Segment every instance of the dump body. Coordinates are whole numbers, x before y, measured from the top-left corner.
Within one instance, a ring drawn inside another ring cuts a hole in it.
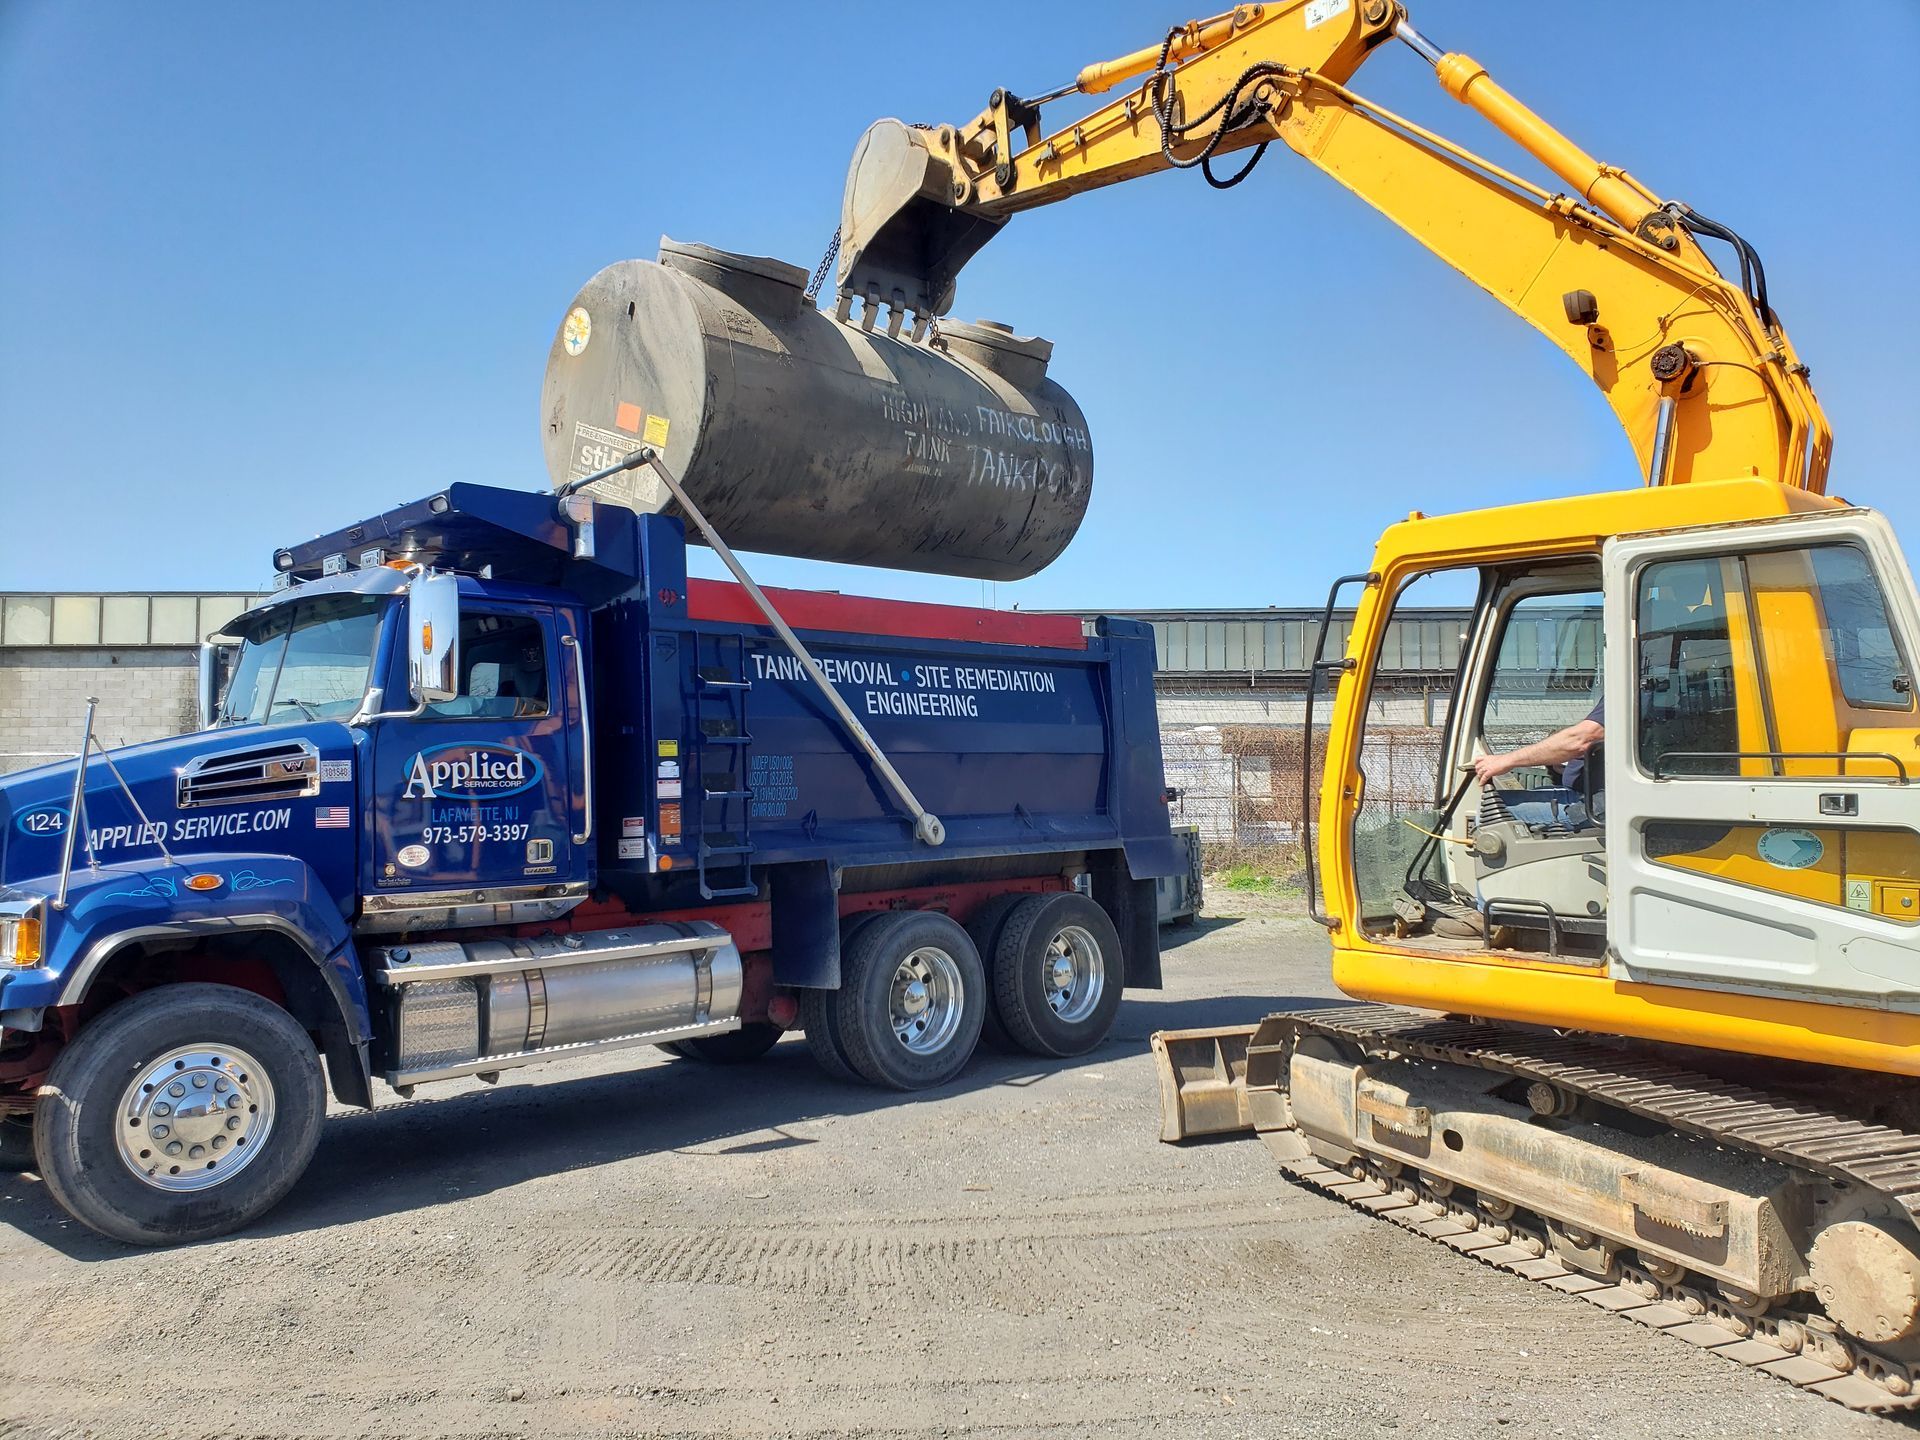
[[[807,274],[790,265],[667,241],[657,263],[632,259],[604,268],[574,297],[549,354],[542,404],[542,434],[550,475],[558,486],[603,469],[644,443],[653,444],[730,546],[745,550],[1000,580],[1030,576],[1058,556],[1077,530],[1091,497],[1092,453],[1084,417],[1075,401],[1046,374],[1051,345],[990,325],[946,324],[936,340],[870,330],[818,310],[803,295]],[[596,485],[596,495],[648,512],[670,508],[664,489],[643,469]]]
[[[595,637],[609,732],[599,794],[607,825],[599,856],[611,883],[639,874],[659,879],[661,858],[692,864],[706,877],[746,865],[831,862],[837,869],[941,863],[1121,846],[1134,858],[1137,873],[1171,873],[1179,864],[1170,838],[1151,687],[1152,639],[1138,622],[1101,621],[1088,634],[1073,617],[1007,615],[949,607],[777,591],[769,596],[920,799],[947,827],[938,849],[916,843],[907,817],[791,654],[780,645],[739,586],[662,573],[678,547],[652,546],[655,565],[643,594],[611,604],[596,617]],[[668,517],[645,517],[642,531],[679,527]]]

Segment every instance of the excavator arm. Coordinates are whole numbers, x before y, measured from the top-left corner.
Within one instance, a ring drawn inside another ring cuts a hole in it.
[[[1240,183],[1275,140],[1331,175],[1547,336],[1593,379],[1627,432],[1649,485],[1760,475],[1822,494],[1832,441],[1829,425],[1769,300],[1758,256],[1741,237],[1590,156],[1513,97],[1467,56],[1440,50],[1412,27],[1399,0],[1292,0],[1251,6],[1174,28],[1160,44],[1084,68],[1071,84],[1029,101],[997,89],[982,114],[963,126],[918,127],[884,119],[862,136],[847,180],[836,274],[840,314],[861,300],[866,326],[890,306],[893,331],[911,316],[916,333],[951,306],[959,269],[1018,212],[1168,169],[1198,168],[1219,189]],[[1345,83],[1382,45],[1398,39],[1433,67],[1441,87],[1522,147],[1566,188],[1541,187],[1354,93]],[[1041,108],[1066,97],[1118,91],[1120,95],[1066,127],[1043,133]],[[1725,242],[1739,260],[1739,281],[1720,274],[1701,241]],[[1215,171],[1225,156],[1251,150],[1230,175]]]

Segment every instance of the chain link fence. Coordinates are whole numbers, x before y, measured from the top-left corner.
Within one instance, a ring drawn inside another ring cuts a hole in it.
[[[1179,793],[1174,803],[1174,820],[1196,825],[1214,863],[1243,853],[1298,849],[1305,841],[1304,819],[1317,813],[1327,731],[1316,728],[1311,756],[1306,756],[1302,730],[1296,726],[1200,726],[1164,729],[1161,734],[1167,784]],[[1442,762],[1442,729],[1423,725],[1381,726],[1369,725],[1362,755],[1371,813],[1395,817],[1433,809],[1437,771]],[[1307,816],[1302,813],[1303,766],[1311,766],[1306,782]]]

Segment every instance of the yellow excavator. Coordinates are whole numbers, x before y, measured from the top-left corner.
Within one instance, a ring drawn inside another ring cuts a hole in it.
[[[1759,255],[1735,232],[1583,152],[1464,56],[1431,43],[1396,0],[1287,0],[1193,21],[1032,100],[1002,89],[964,126],[877,122],[861,140],[847,183],[835,275],[839,311],[935,342],[960,269],[1017,212],[1169,169],[1200,169],[1215,187],[1240,183],[1275,142],[1340,181],[1555,342],[1601,389],[1632,441],[1641,472],[1615,492],[1403,521],[1386,530],[1367,569],[1336,582],[1327,604],[1358,588],[1348,654],[1315,656],[1308,688],[1308,754],[1325,753],[1309,847],[1309,908],[1331,935],[1333,981],[1358,1004],[1291,1010],[1239,1028],[1158,1034],[1165,1138],[1258,1131],[1292,1176],[1434,1240],[1860,1410],[1920,1405],[1920,789],[1920,719],[1913,694],[1920,607],[1904,557],[1883,517],[1825,495],[1831,431],[1771,302]],[[1376,686],[1394,616],[1440,584],[1478,591],[1440,744],[1410,755]],[[1543,187],[1361,97],[1347,82],[1378,51],[1411,50],[1441,84],[1553,176]],[[1111,98],[1069,124],[1042,126],[1045,106],[1092,94]],[[1320,740],[1312,714],[1316,689],[1331,689],[1331,722]]]

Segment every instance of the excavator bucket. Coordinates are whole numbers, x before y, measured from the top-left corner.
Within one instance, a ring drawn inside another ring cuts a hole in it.
[[[930,138],[939,134],[887,118],[870,126],[856,146],[844,193],[836,284],[839,292],[929,318],[944,314],[952,307],[957,273],[999,230],[1007,218],[980,214],[952,205],[954,171]]]
[[[1255,1122],[1249,1110],[1246,1075],[1249,1048],[1259,1026],[1155,1032],[1149,1039],[1159,1079],[1162,1116],[1161,1140],[1172,1143],[1202,1135],[1228,1133],[1252,1129]]]

